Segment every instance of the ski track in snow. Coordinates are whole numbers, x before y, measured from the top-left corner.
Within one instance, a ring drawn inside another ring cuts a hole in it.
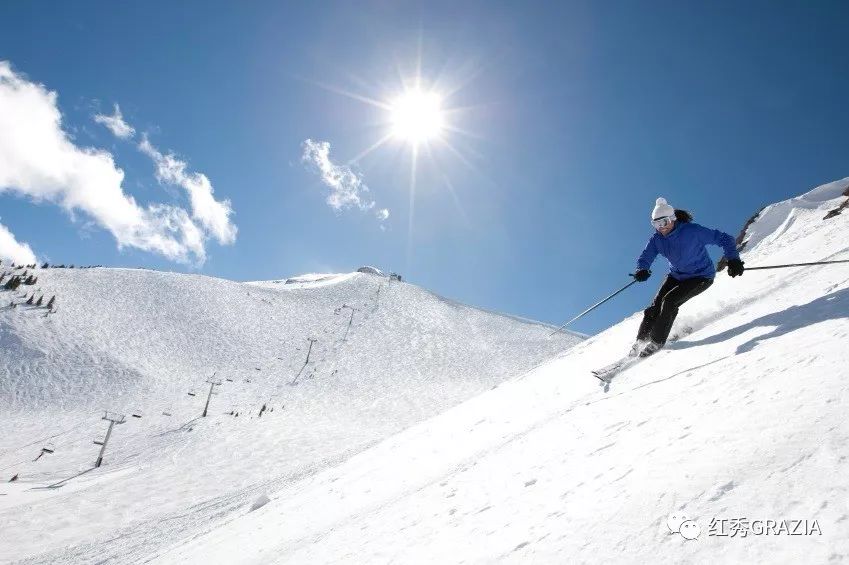
[[[544,328],[450,304],[423,313],[380,292],[381,314],[395,320],[396,339],[427,356],[410,362],[404,384],[391,392],[392,373],[367,381],[377,366],[366,357],[378,351],[376,326],[352,328],[348,343],[334,341],[324,350],[325,374],[334,366],[356,367],[348,381],[315,377],[284,388],[287,408],[253,420],[221,415],[177,428],[197,414],[197,400],[173,405],[182,415],[121,425],[109,465],[52,491],[30,491],[26,488],[78,470],[59,452],[27,467],[27,484],[3,485],[0,507],[2,559],[32,563],[473,563],[838,562],[849,557],[849,347],[849,265],[753,271],[733,280],[721,271],[713,288],[686,304],[672,332],[693,328],[684,338],[619,374],[605,394],[589,372],[626,352],[639,322],[639,313],[574,347],[543,347]],[[742,255],[748,266],[849,257],[847,214],[822,222],[823,213],[837,206],[841,180],[784,203],[749,228],[759,238]],[[157,371],[128,353],[105,367],[121,376],[108,385],[80,380],[25,392],[0,389],[14,409],[0,421],[22,431],[0,441],[0,468],[21,458],[12,448],[69,429],[85,416],[66,398],[78,386],[95,396],[122,390],[133,403],[146,392],[126,381],[139,377],[157,382]],[[443,349],[427,347],[431,332],[469,317],[483,316],[476,329],[501,322],[509,353],[536,348],[509,372],[515,378],[486,380],[480,363],[501,352],[492,338],[478,339],[466,328],[443,335],[444,349],[459,332],[475,344],[438,364]],[[769,520],[817,519],[822,535],[722,537],[707,535],[713,517]],[[35,317],[11,326],[21,345],[22,356],[40,366],[39,352],[72,351],[60,335],[47,337]],[[339,293],[307,313],[354,302],[349,293],[378,295],[357,276],[339,283],[323,281],[322,292]],[[698,521],[702,535],[693,541],[669,532],[665,521],[673,511]],[[195,370],[229,361],[206,342],[199,350],[213,359],[179,359]],[[470,381],[427,389],[433,376],[456,370]],[[255,396],[230,390],[230,404],[256,407]],[[71,453],[92,453],[88,436],[62,446]],[[262,300],[280,300],[288,291],[250,288]],[[332,313],[325,322],[340,339],[345,325]],[[263,493],[272,501],[251,513],[250,504]],[[77,357],[91,364],[98,355],[82,346]],[[249,321],[262,317],[240,301],[241,314]],[[290,377],[303,362],[293,355],[286,366]],[[298,300],[319,296],[304,282]],[[417,318],[426,326],[400,327],[407,316]],[[398,285],[429,304],[427,292]],[[227,374],[239,374],[237,360],[230,360]],[[174,390],[183,395],[188,382],[183,376]],[[11,375],[29,365],[4,365]],[[136,347],[127,335],[119,351]],[[345,354],[363,351],[359,364]],[[269,327],[248,335],[275,335]],[[93,419],[92,434],[104,426]]]

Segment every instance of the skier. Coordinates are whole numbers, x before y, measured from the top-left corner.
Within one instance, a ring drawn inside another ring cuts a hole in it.
[[[721,246],[728,261],[728,274],[732,277],[743,275],[744,265],[737,252],[734,238],[729,234],[693,223],[691,214],[684,210],[675,209],[663,198],[657,198],[651,217],[651,222],[656,231],[652,236],[638,259],[634,278],[640,282],[646,281],[651,275],[650,267],[659,253],[669,261],[670,271],[651,304],[644,311],[644,316],[638,331],[637,340],[631,349],[630,356],[646,357],[656,352],[665,345],[680,306],[712,285],[716,270],[705,248],[709,244]]]

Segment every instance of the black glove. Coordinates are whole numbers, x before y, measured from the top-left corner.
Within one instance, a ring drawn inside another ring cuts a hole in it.
[[[741,276],[744,271],[744,262],[739,259],[730,259],[728,262],[728,275],[731,277]]]
[[[643,282],[647,280],[651,275],[651,271],[646,269],[638,269],[633,275],[636,281]]]

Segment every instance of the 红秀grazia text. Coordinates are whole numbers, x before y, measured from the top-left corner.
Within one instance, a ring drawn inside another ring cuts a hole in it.
[[[708,536],[737,537],[779,535],[802,536],[822,535],[822,531],[817,520],[799,519],[783,519],[779,520],[771,519],[727,518],[712,518],[708,528]]]

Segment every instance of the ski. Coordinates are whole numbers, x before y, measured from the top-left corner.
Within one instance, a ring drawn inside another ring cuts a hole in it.
[[[612,379],[621,372],[631,367],[640,361],[656,353],[656,351],[648,355],[640,356],[640,351],[646,342],[637,342],[627,355],[608,365],[591,371],[594,377],[600,380],[606,391]],[[671,336],[667,343],[673,343],[691,334],[695,330],[690,325],[682,329]]]
[[[642,358],[635,356],[626,356],[606,366],[592,371],[593,376],[599,379],[602,383],[609,384],[612,379],[619,373],[624,370],[639,362]]]

